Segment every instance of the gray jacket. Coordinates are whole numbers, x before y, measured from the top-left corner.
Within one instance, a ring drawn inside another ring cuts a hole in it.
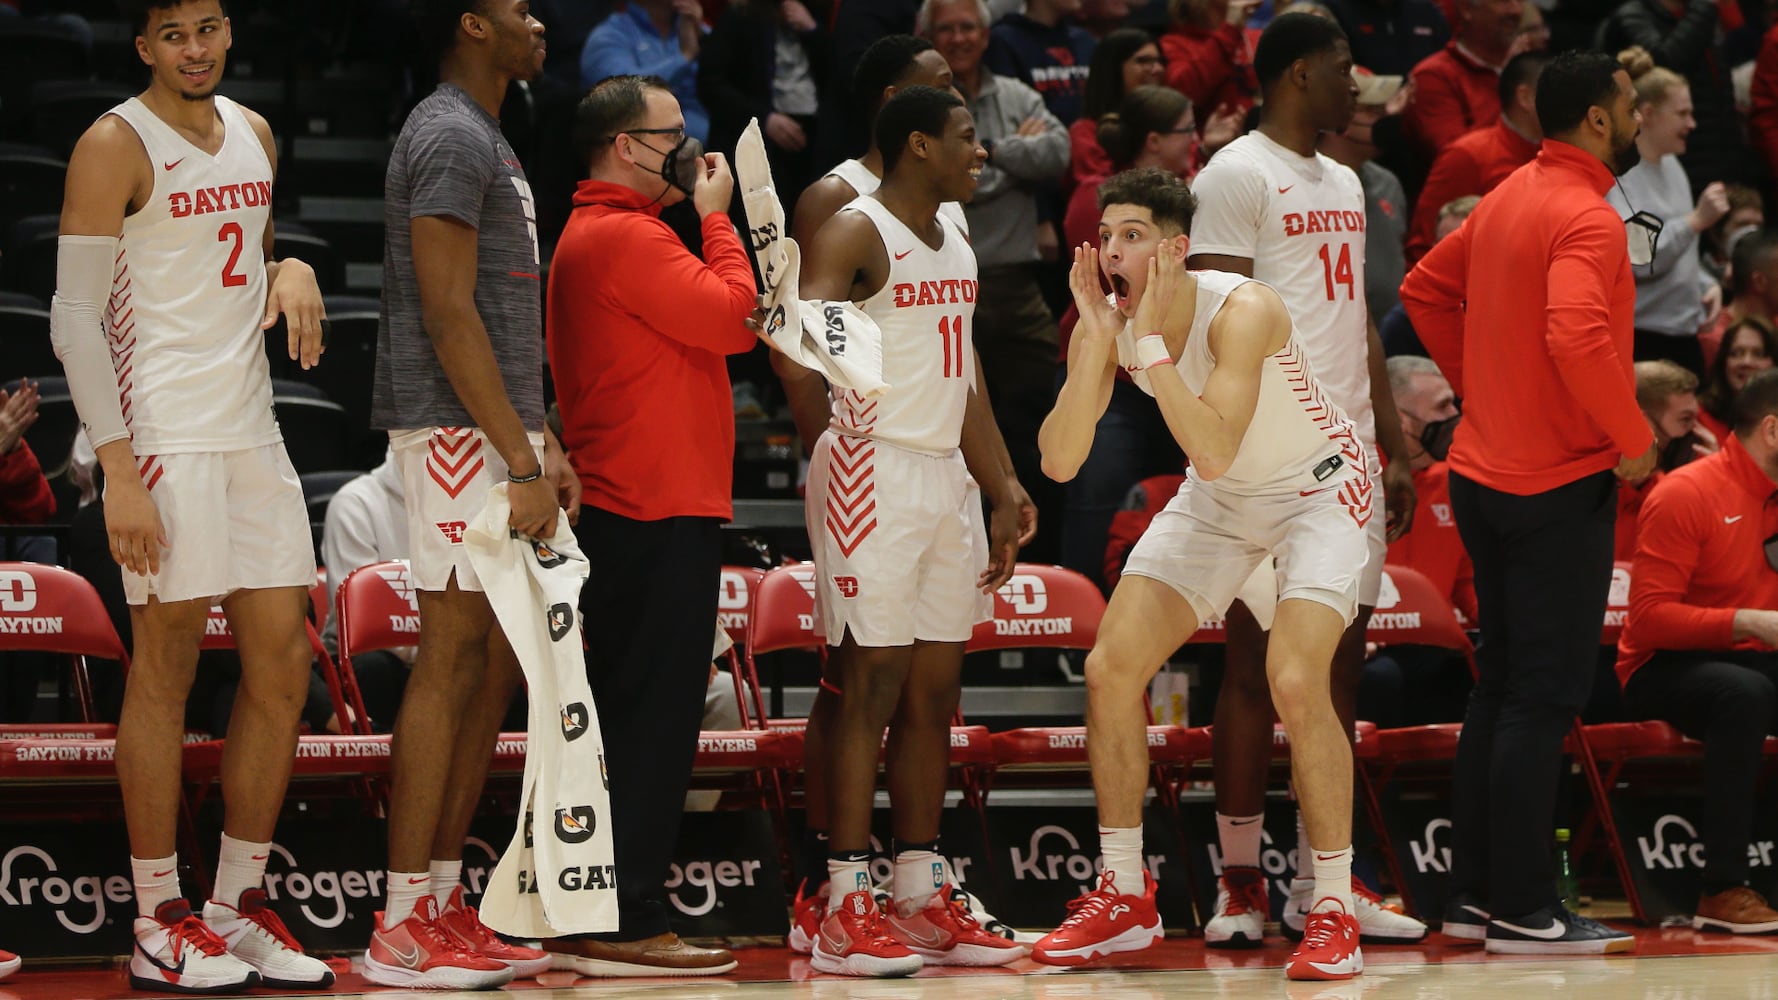
[[[967,102],[977,127],[978,138],[993,142],[992,154],[981,175],[975,197],[965,207],[972,245],[982,267],[1038,261],[1036,235],[1038,193],[1064,176],[1070,160],[1070,140],[1065,126],[1049,112],[1037,91],[1020,81],[983,70],[979,92]],[[1018,136],[1020,125],[1034,116],[1045,124],[1045,131],[1035,136]]]

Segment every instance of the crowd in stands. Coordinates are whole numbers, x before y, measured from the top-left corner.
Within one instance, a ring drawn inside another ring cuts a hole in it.
[[[1257,120],[1253,48],[1260,29],[1282,10],[1312,11],[1341,24],[1358,65],[1359,111],[1344,134],[1323,134],[1320,151],[1357,173],[1366,197],[1365,297],[1382,339],[1420,503],[1411,533],[1391,548],[1390,559],[1425,572],[1469,620],[1476,616],[1472,569],[1454,528],[1442,459],[1462,402],[1425,352],[1398,300],[1402,278],[1511,173],[1538,156],[1537,77],[1553,51],[1592,46],[1615,56],[1634,83],[1641,124],[1635,159],[1606,196],[1626,223],[1636,289],[1635,392],[1660,448],[1659,472],[1619,493],[1616,558],[1641,573],[1665,571],[1661,596],[1637,589],[1618,673],[1630,686],[1594,717],[1662,714],[1666,642],[1741,646],[1734,662],[1768,656],[1777,630],[1767,619],[1677,623],[1673,605],[1773,599],[1774,544],[1755,539],[1739,566],[1758,580],[1722,579],[1703,541],[1681,562],[1668,551],[1694,520],[1684,507],[1702,475],[1668,488],[1677,470],[1711,456],[1771,507],[1774,442],[1744,448],[1734,438],[1778,436],[1778,419],[1749,408],[1742,390],[1778,360],[1778,229],[1768,229],[1763,209],[1778,170],[1778,30],[1764,4],[1736,0],[1225,0],[531,0],[550,47],[546,77],[515,89],[502,122],[535,185],[546,268],[579,174],[564,137],[579,93],[611,74],[655,74],[670,83],[693,137],[726,154],[756,118],[793,227],[796,195],[868,141],[852,74],[871,41],[898,32],[930,40],[971,112],[988,158],[965,216],[981,272],[975,336],[992,403],[1017,471],[1044,516],[1024,559],[1068,565],[1109,589],[1134,538],[1172,492],[1185,460],[1151,401],[1120,375],[1099,434],[1109,442],[1064,488],[1039,471],[1036,430],[1053,403],[1074,318],[1065,286],[1068,248],[1097,239],[1099,184],[1123,169],[1155,166],[1189,179]],[[0,524],[62,526],[0,537],[4,558],[71,563],[113,595],[118,568],[82,532],[102,534],[101,499],[66,421],[34,432],[40,406],[69,409],[57,372],[47,365],[0,390]],[[388,30],[400,2],[320,4],[328,16],[282,14],[286,4],[231,0],[241,78],[256,61],[285,93],[344,74],[380,123],[349,134],[384,145],[432,81]],[[387,458],[347,484],[310,497],[330,593],[355,566],[405,555],[401,483]],[[1360,715],[1389,726],[1460,718],[1468,674],[1450,659],[1384,648],[1372,660]],[[89,76],[127,88],[140,84],[102,4],[0,0],[0,51],[20,31],[58,33],[88,55]],[[0,205],[0,364],[8,369],[48,296],[29,267],[30,219]],[[279,194],[279,231],[338,232],[300,134],[283,134],[292,188]],[[0,184],[9,184],[24,160],[62,161],[69,150],[18,113],[11,92],[0,110]],[[409,650],[358,661],[377,728],[393,717]],[[760,348],[729,363],[740,400],[780,413],[783,397]],[[1716,700],[1687,705],[1678,724],[1714,736],[1721,705],[1747,692],[1724,679]],[[0,718],[19,722],[44,713],[32,685],[0,687]],[[1764,720],[1737,720],[1733,733],[1772,732],[1778,709],[1768,680],[1754,693]],[[664,215],[696,250],[696,216],[669,209]],[[339,729],[318,691],[311,726]],[[311,20],[275,58],[267,40]],[[193,722],[222,733],[227,713],[203,711]],[[1745,872],[1724,865],[1711,885],[1738,884]],[[1640,544],[1658,517],[1666,550]],[[292,131],[309,128],[294,114],[270,117]],[[1703,594],[1684,573],[1715,573]],[[1719,678],[1729,667],[1684,661]],[[357,415],[366,400],[332,400]]]

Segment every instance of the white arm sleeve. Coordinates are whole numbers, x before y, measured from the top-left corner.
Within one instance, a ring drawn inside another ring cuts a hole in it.
[[[130,437],[121,410],[117,377],[100,317],[112,287],[119,237],[63,236],[58,239],[57,288],[51,307],[51,338],[55,353],[62,362],[73,401],[95,450],[110,442]]]

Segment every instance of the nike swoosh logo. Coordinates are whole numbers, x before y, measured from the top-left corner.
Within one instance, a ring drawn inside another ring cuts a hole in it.
[[[430,881],[430,877],[423,877],[421,878],[409,878],[408,881],[409,886],[425,884]]]
[[[251,860],[256,861],[261,861],[268,860],[270,854],[264,854],[260,855],[251,856]]]
[[[1282,195],[1287,193],[1294,188],[1294,183],[1293,185],[1277,188],[1277,193]]]
[[[177,965],[170,965],[160,960],[143,948],[138,940],[136,945],[137,951],[143,955],[150,963],[163,972],[170,982],[176,983],[179,976],[183,974],[186,964],[186,958],[182,955]]]
[[[153,873],[151,877],[158,879],[158,878],[162,878],[173,873],[173,868],[165,871]]]
[[[936,950],[942,948],[947,940],[947,935],[937,928],[928,926],[924,931],[918,932],[913,928],[903,925],[900,929],[904,935],[916,945]]]
[[[895,260],[902,260],[913,252],[911,249],[894,255]]]
[[[418,966],[421,957],[421,953],[417,943],[412,946],[411,952],[405,952],[385,943],[392,955],[398,959],[404,966],[413,967]]]
[[[182,163],[184,158],[168,163],[163,163],[163,170],[170,171],[175,168],[181,163]]]
[[[1231,820],[1230,825],[1238,827],[1257,823],[1263,820],[1262,816],[1238,820]]]
[[[1725,524],[1733,524],[1743,519],[1744,515],[1738,515],[1731,517],[1724,516]]]
[[[1479,907],[1469,904],[1464,904],[1459,908],[1463,911],[1480,918],[1485,921],[1490,919],[1489,913]]]
[[[1315,859],[1323,861],[1336,860],[1339,856],[1338,854],[1334,855],[1320,855],[1318,852]]]
[[[1553,921],[1548,927],[1535,929],[1517,925],[1497,919],[1492,922],[1498,926],[1510,931],[1541,940],[1558,940],[1566,934],[1566,927],[1559,921]]]

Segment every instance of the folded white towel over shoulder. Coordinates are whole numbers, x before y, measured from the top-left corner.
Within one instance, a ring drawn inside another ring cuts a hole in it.
[[[520,818],[514,835],[492,874],[479,911],[484,924],[502,933],[527,939],[618,930],[619,920],[609,798],[601,732],[586,673],[576,607],[590,568],[562,514],[550,538],[539,541],[511,531],[506,483],[491,488],[487,505],[464,534],[464,543],[500,625],[525,672],[529,703],[527,757],[522,783]]]
[[[849,301],[805,301],[800,298],[800,246],[787,233],[783,207],[775,189],[758,122],[754,118],[743,133],[735,154],[735,169],[749,226],[749,242],[762,277],[766,335],[780,351],[797,363],[822,374],[831,385],[875,397],[888,389],[882,374],[882,332],[876,323]]]

